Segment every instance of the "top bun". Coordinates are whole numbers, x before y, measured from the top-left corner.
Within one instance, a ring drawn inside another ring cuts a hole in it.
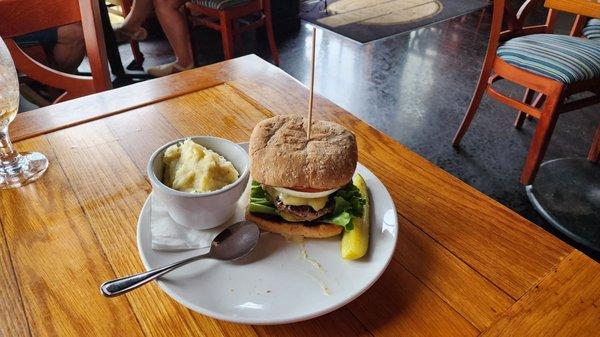
[[[251,162],[250,172],[254,180],[265,185],[298,189],[311,189],[326,190],[342,187],[352,179],[357,163],[357,146],[354,134],[340,125],[332,122],[324,121],[313,121],[311,128],[311,140],[307,141],[306,130],[307,120],[299,116],[277,116],[264,120],[257,124],[253,131],[250,139],[249,150]]]

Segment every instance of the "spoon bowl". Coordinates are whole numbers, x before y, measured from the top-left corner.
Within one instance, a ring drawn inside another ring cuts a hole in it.
[[[249,221],[240,221],[231,226],[227,227],[214,238],[211,244],[210,258],[226,261],[231,261],[238,260],[248,255],[253,251],[257,244],[260,236],[260,231],[257,225]]]

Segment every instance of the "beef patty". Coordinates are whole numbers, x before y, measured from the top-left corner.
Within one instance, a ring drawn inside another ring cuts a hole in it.
[[[311,221],[319,218],[327,214],[332,212],[334,208],[334,204],[331,199],[327,203],[325,207],[318,211],[314,210],[311,206],[305,205],[299,206],[285,205],[279,198],[275,198],[274,203],[279,212],[284,213],[290,215],[298,221]]]

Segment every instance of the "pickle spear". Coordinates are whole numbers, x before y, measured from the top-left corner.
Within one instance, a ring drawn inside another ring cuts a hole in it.
[[[353,260],[363,257],[367,253],[369,242],[369,229],[370,225],[369,220],[370,219],[369,212],[369,199],[366,185],[364,179],[357,173],[353,178],[353,183],[358,189],[362,197],[365,198],[366,202],[363,209],[363,217],[354,217],[352,220],[354,228],[349,231],[344,231],[341,243],[341,254],[344,259]]]

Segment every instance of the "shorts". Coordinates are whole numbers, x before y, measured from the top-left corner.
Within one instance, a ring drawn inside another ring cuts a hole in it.
[[[58,41],[58,29],[59,28],[55,27],[32,33],[20,36],[14,38],[14,41],[21,47],[28,47],[37,45],[41,45],[45,47],[54,46]]]

